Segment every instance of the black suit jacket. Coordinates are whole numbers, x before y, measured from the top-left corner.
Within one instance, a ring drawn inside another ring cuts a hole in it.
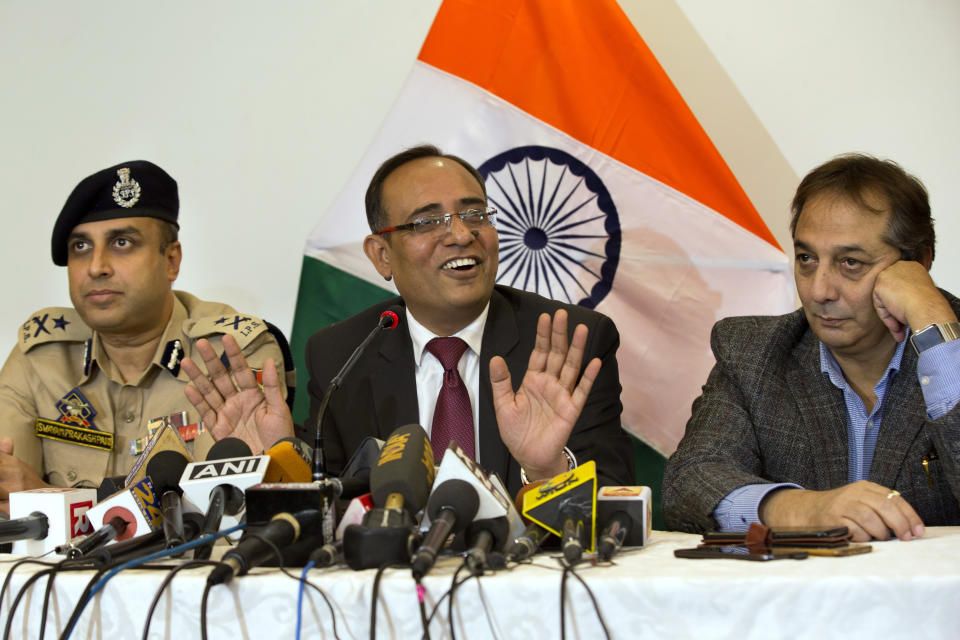
[[[820,370],[819,342],[810,329],[802,309],[786,315],[727,318],[716,323],[710,340],[717,362],[696,402],[682,442],[666,465],[663,488],[664,517],[668,528],[697,532],[717,527],[711,514],[721,499],[733,490],[744,485],[773,482],[791,482],[812,490],[828,490],[848,483],[848,420],[843,395]],[[899,491],[927,525],[960,525],[960,405],[936,420],[929,419],[917,375],[917,356],[912,346],[906,345],[900,367],[885,392],[883,417],[868,480]],[[956,312],[960,314],[960,300],[943,291]],[[927,456],[929,476],[921,463]]]
[[[497,285],[492,295],[480,353],[479,428],[478,454],[483,468],[498,473],[512,493],[521,488],[520,469],[501,440],[495,418],[489,374],[489,360],[497,354],[505,358],[515,390],[521,384],[535,340],[537,319],[544,312],[552,314],[558,308],[567,309],[570,335],[577,324],[585,324],[590,329],[583,366],[594,357],[600,357],[603,365],[567,444],[580,462],[595,459],[601,484],[634,484],[631,442],[621,427],[620,387],[616,356],[620,336],[610,318],[579,306],[567,305],[527,292]],[[384,439],[398,426],[419,422],[412,342],[402,315],[399,328],[382,332],[367,349],[331,399],[322,425],[328,472],[338,474],[353,451],[367,435]],[[311,405],[305,436],[312,443],[319,407],[327,385],[358,344],[375,327],[381,312],[392,305],[403,305],[402,298],[393,298],[315,333],[307,342],[306,355]]]

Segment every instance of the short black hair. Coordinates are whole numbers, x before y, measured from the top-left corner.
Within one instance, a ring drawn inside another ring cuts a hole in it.
[[[425,144],[407,149],[389,158],[381,164],[375,173],[367,189],[365,197],[365,205],[368,224],[372,234],[387,226],[387,215],[382,204],[382,192],[383,184],[389,175],[402,166],[408,163],[422,158],[435,157],[450,159],[464,167],[477,181],[481,188],[486,200],[486,192],[484,179],[477,169],[465,160],[455,155],[443,153],[439,148],[433,145]]]

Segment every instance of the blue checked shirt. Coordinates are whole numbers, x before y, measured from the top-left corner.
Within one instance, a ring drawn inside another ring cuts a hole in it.
[[[848,422],[848,445],[849,459],[848,482],[868,479],[878,435],[885,409],[884,398],[888,384],[900,366],[907,339],[898,346],[884,374],[874,388],[877,400],[869,416],[862,400],[846,381],[838,363],[826,347],[820,342],[821,371],[843,392]],[[930,419],[942,417],[960,402],[960,340],[953,340],[925,350],[918,358],[917,375]],[[732,491],[719,502],[712,515],[722,530],[747,530],[752,522],[760,522],[758,508],[763,498],[773,490],[786,487],[804,488],[792,483],[749,484]]]

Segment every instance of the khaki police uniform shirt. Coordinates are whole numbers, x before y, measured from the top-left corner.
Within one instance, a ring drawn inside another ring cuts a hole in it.
[[[260,371],[266,358],[273,358],[283,376],[283,356],[278,344],[261,319],[239,313],[225,304],[201,301],[189,293],[174,291],[174,309],[150,366],[138,380],[124,383],[119,371],[108,358],[98,335],[85,325],[74,308],[47,308],[33,315],[20,329],[17,343],[0,372],[0,436],[14,438],[14,454],[39,472],[50,483],[57,486],[98,486],[105,476],[126,475],[139,457],[131,451],[131,442],[140,439],[146,443],[147,424],[156,419],[186,411],[186,425],[199,422],[199,414],[183,394],[189,378],[179,365],[182,357],[191,357],[203,370],[204,364],[195,349],[195,340],[206,337],[220,355],[223,334],[235,336],[251,368]],[[199,460],[214,441],[205,431],[186,447]],[[111,434],[113,441],[110,451],[90,445],[107,446]],[[287,383],[293,385],[292,372],[287,375]]]

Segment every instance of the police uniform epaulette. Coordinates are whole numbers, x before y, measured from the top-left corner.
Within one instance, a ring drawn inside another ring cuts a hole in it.
[[[21,326],[18,331],[18,343],[22,352],[26,353],[32,348],[40,344],[55,342],[84,342],[91,338],[93,332],[84,322],[77,311],[70,307],[49,307],[32,314]]]
[[[250,315],[231,313],[227,314],[202,317],[184,322],[183,331],[190,339],[196,339],[213,335],[224,334],[232,335],[237,341],[240,348],[244,349],[257,337],[268,330],[267,323],[261,319]]]

